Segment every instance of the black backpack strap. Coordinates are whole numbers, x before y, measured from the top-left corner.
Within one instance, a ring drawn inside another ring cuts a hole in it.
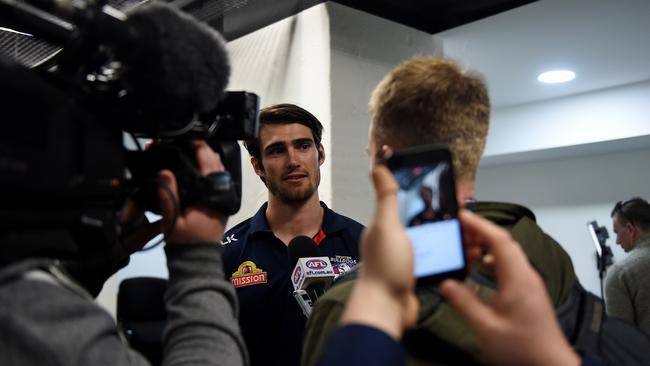
[[[585,290],[577,281],[573,286],[565,302],[556,308],[556,314],[562,329],[570,342],[577,350],[595,355],[599,353],[601,329],[606,316],[604,305],[601,299]]]

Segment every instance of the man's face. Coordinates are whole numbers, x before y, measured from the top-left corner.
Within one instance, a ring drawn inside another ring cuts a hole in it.
[[[630,223],[622,224],[622,223],[618,214],[615,214],[612,219],[613,223],[613,229],[616,236],[616,243],[622,247],[625,252],[628,252],[634,248],[635,241],[633,232],[635,227]]]
[[[312,132],[308,127],[298,123],[289,123],[285,124],[266,124],[261,126],[259,135],[260,141],[261,163],[252,157],[251,161],[256,172],[259,176],[265,178],[267,187],[271,193],[285,203],[294,203],[307,201],[316,191],[320,182],[320,166],[324,161],[322,146],[316,147],[313,137]]]

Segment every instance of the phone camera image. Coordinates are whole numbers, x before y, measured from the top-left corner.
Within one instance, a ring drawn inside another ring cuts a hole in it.
[[[448,275],[458,277],[465,271],[465,260],[460,223],[457,217],[458,210],[456,201],[455,186],[450,158],[426,161],[420,158],[413,161],[405,161],[391,168],[399,185],[398,197],[401,220],[413,245],[415,259],[414,274],[418,279],[433,280],[435,283]]]

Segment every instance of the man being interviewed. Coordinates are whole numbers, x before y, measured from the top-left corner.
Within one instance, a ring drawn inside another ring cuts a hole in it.
[[[237,225],[224,235],[224,270],[236,288],[240,303],[240,324],[244,338],[249,350],[252,365],[298,365],[300,361],[304,325],[306,319],[292,294],[293,288],[290,278],[291,270],[287,247],[290,241],[297,236],[310,236],[318,246],[321,255],[330,257],[335,273],[341,273],[354,266],[359,259],[358,243],[363,226],[357,222],[334,212],[319,200],[320,166],[326,161],[321,139],[323,127],[317,118],[303,108],[290,104],[280,104],[263,109],[260,114],[260,133],[258,139],[247,141],[245,145],[251,156],[251,163],[256,173],[268,187],[268,202],[263,205],[254,216]]]

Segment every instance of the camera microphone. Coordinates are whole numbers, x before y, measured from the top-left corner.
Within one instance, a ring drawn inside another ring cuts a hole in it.
[[[126,92],[126,98],[120,98],[128,110],[137,110],[139,115],[133,116],[133,121],[124,124],[126,131],[148,135],[164,136],[164,133],[185,133],[191,122],[198,119],[209,120],[215,116],[205,116],[215,112],[224,95],[230,74],[230,67],[224,41],[220,34],[206,24],[198,21],[191,16],[166,3],[152,3],[140,6],[130,13],[123,25],[128,28],[128,36],[125,40],[116,40],[115,45],[117,59],[123,63],[124,75],[122,86]]]
[[[99,100],[91,98],[85,103],[106,105],[107,99],[113,99],[113,105],[106,109],[106,117],[112,121],[120,121],[125,130],[144,137],[174,137],[171,132],[181,136],[194,120],[211,120],[224,96],[230,74],[230,67],[224,39],[216,30],[170,4],[162,2],[145,3],[124,14],[115,8],[95,2],[76,2],[53,0],[28,0],[24,5],[0,0],[1,5],[15,15],[21,15],[22,22],[11,22],[19,30],[36,31],[35,36],[63,47],[63,53],[58,56],[60,74],[73,79],[72,84],[83,83],[85,89],[100,95]],[[73,28],[67,31],[67,38],[60,35],[55,37],[47,30],[62,23],[68,24]],[[52,24],[48,29],[42,25],[47,22]]]

